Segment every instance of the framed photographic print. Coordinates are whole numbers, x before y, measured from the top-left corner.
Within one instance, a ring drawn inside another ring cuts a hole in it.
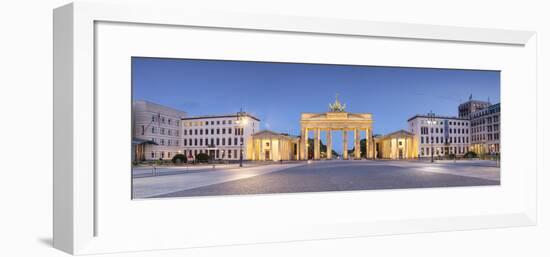
[[[73,254],[81,254],[226,245],[532,225],[536,224],[536,187],[538,126],[537,122],[536,41],[535,32],[314,18],[230,13],[190,10],[178,5],[110,5],[76,2],[54,10],[54,247]]]

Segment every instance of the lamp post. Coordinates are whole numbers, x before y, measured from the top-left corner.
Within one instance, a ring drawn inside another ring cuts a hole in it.
[[[244,135],[244,128],[247,122],[247,120],[245,116],[247,114],[241,110],[241,111],[237,113],[237,122],[239,126],[238,126],[240,130],[239,133],[241,137],[240,140],[240,150],[239,167],[243,167],[243,155]]]
[[[431,110],[429,114],[428,112],[428,122],[430,130],[430,139],[431,151],[430,149],[431,155],[431,161],[433,164],[434,160],[434,155],[433,140],[432,129],[433,131],[433,126],[435,123],[435,115]]]

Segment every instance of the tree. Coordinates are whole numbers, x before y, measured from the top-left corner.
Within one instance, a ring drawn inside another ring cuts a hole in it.
[[[474,151],[470,151],[464,154],[464,158],[475,158],[477,157],[477,153],[473,152]]]
[[[187,163],[187,157],[185,155],[181,154],[177,154],[172,158],[172,162],[175,164],[182,163]]]
[[[208,162],[209,158],[208,154],[204,153],[201,153],[197,154],[195,159],[196,159],[197,162],[202,163]]]

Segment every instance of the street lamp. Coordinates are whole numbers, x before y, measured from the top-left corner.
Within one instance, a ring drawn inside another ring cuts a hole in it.
[[[431,151],[430,149],[431,155],[431,161],[433,164],[434,160],[434,154],[433,141],[433,137],[432,133],[433,129],[433,125],[435,124],[435,115],[431,110],[429,114],[428,112],[428,122],[430,130],[430,139]]]
[[[247,123],[246,114],[241,110],[241,111],[237,113],[237,118],[238,116],[237,123],[238,124],[240,129],[239,133],[241,137],[240,140],[240,160],[239,167],[243,167],[243,154],[244,134],[244,128]]]

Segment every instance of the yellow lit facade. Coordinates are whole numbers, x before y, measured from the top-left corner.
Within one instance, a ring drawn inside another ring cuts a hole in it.
[[[418,157],[418,140],[414,134],[404,130],[400,130],[389,134],[384,136],[375,138],[376,150],[378,158],[389,159],[412,159]]]
[[[248,140],[246,148],[247,157],[248,156],[252,157],[249,159],[256,161],[281,161],[294,160],[298,159],[298,155],[297,151],[300,142],[299,138],[267,130],[263,130],[250,136],[252,140]]]
[[[366,147],[365,157],[370,158],[375,158],[373,139],[372,134],[373,130],[372,125],[373,123],[372,114],[368,113],[350,113],[345,111],[345,104],[340,104],[337,95],[334,104],[329,104],[329,112],[323,113],[302,113],[300,122],[301,128],[299,159],[306,160],[310,158],[311,153],[308,153],[308,135],[311,130],[314,134],[313,159],[318,160],[322,158],[320,148],[321,134],[322,130],[326,132],[326,140],[327,144],[326,159],[332,159],[332,150],[333,148],[332,135],[334,131],[342,131],[342,147],[343,159],[348,159],[348,132],[352,137],[355,151],[354,152],[352,158],[357,159],[361,159],[361,149],[360,145],[361,137],[361,132],[365,131]]]

